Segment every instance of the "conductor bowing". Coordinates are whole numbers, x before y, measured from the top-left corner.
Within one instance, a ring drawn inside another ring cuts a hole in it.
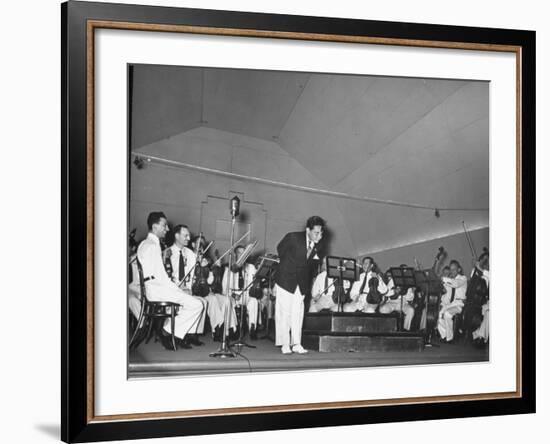
[[[307,221],[305,231],[287,233],[278,245],[277,249],[280,262],[275,281],[276,306],[275,307],[276,345],[280,347],[283,354],[297,353],[302,354],[308,352],[301,346],[301,339],[304,309],[304,298],[310,288],[313,272],[322,259],[323,255],[323,245],[321,241],[326,223],[320,216],[312,216]]]

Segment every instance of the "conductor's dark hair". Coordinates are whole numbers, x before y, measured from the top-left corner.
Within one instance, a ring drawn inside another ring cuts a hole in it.
[[[162,218],[167,219],[164,213],[162,212],[150,212],[147,218],[147,225],[149,230],[151,230],[153,225],[157,223],[159,223]]]
[[[370,256],[366,256],[362,258],[362,263],[366,262],[364,261],[368,259],[369,259],[371,263],[374,263],[374,259]]]
[[[326,223],[324,219],[319,216],[313,216],[309,217],[306,223],[306,227],[311,230],[312,229],[316,226],[320,226],[322,230],[324,230],[326,225]]]

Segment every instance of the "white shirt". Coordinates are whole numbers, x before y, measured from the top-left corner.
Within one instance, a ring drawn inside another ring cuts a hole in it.
[[[446,305],[451,304],[452,290],[455,289],[454,301],[460,300],[464,301],[466,298],[467,280],[466,276],[458,274],[455,278],[447,277],[442,277],[442,281],[445,288],[446,292],[442,297],[442,304]]]
[[[360,295],[361,286],[365,277],[365,272],[362,272],[358,280],[354,282],[350,294],[350,296],[353,301],[356,301]],[[385,294],[387,291],[387,287],[380,275],[378,278],[379,282],[377,289],[381,294]],[[367,293],[369,289],[369,282],[373,275],[372,271],[368,271],[367,278],[363,290],[363,294]]]
[[[402,297],[404,301],[409,302],[413,300],[415,295],[415,289],[411,287],[410,286],[405,294],[390,300],[395,302],[396,301],[400,303],[400,301]],[[388,282],[387,286],[388,292],[384,295],[388,297],[393,297],[395,294],[395,285],[393,279],[394,278],[390,278]]]
[[[144,279],[154,277],[151,283],[172,286],[176,288],[178,287],[170,279],[164,267],[159,238],[152,233],[148,233],[148,237],[140,243],[137,254],[143,270]]]
[[[318,274],[314,281],[311,294],[314,301],[317,301],[325,299],[331,299],[334,291],[333,281],[332,277],[327,279],[327,271],[323,271]],[[319,297],[319,294],[324,291],[327,286],[331,287]]]
[[[187,247],[180,248],[175,244],[168,248],[172,251],[170,259],[172,267],[174,280],[179,283],[179,262],[180,252],[181,250],[184,259],[185,269],[185,274],[188,274],[191,269],[196,263],[196,254],[192,250]],[[193,273],[188,276],[187,281],[181,287],[186,289],[191,290],[192,283]]]

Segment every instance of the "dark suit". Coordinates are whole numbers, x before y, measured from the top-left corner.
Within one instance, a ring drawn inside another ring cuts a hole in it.
[[[281,240],[277,247],[278,254],[280,261],[275,280],[275,283],[290,293],[294,293],[298,285],[302,294],[305,295],[309,293],[313,277],[313,272],[322,259],[322,242],[315,245],[309,259],[307,260],[306,231],[289,233]]]
[[[304,311],[304,299],[309,292],[314,269],[322,259],[322,244],[315,245],[308,259],[307,256],[306,231],[300,232],[288,233],[280,242],[277,247],[280,262],[275,279],[276,304],[275,309],[276,335],[276,345],[281,345],[285,354],[285,349],[293,345],[293,352],[296,346],[301,347],[301,334]]]

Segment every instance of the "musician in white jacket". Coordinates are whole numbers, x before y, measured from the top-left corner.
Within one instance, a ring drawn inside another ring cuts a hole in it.
[[[386,302],[381,305],[378,311],[383,314],[388,314],[394,312],[394,311],[404,313],[403,329],[409,332],[415,312],[413,307],[410,304],[414,298],[414,288],[408,288],[406,292],[403,295],[403,290],[395,285],[391,274],[387,273],[386,275],[388,279],[387,288],[387,292],[385,295]]]
[[[374,313],[378,305],[367,303],[367,296],[369,289],[369,281],[373,278],[378,278],[378,284],[377,289],[381,294],[385,294],[387,291],[386,285],[381,277],[373,271],[374,263],[373,257],[367,257],[363,258],[362,265],[363,273],[361,273],[359,279],[353,283],[350,293],[350,297],[352,301],[344,305],[344,312],[350,312],[361,311],[367,313]]]
[[[204,309],[203,303],[178,287],[169,277],[164,267],[160,239],[164,238],[169,229],[166,217],[163,212],[151,212],[146,220],[149,230],[148,237],[139,244],[137,255],[142,267],[147,298],[152,301],[165,301],[177,303],[180,307],[175,320],[175,328],[174,335],[180,339],[179,343],[182,348],[191,348],[184,340],[187,334],[195,328],[203,315]],[[164,329],[165,335],[171,335],[170,319],[165,322]],[[169,342],[162,342],[165,347]]]
[[[311,292],[311,301],[309,309],[310,314],[326,309],[334,312],[338,311],[338,305],[334,302],[332,298],[334,291],[334,278],[328,278],[326,268],[326,261],[322,261],[322,271],[316,277],[313,284]],[[347,283],[349,287],[349,281],[343,281]]]
[[[454,330],[453,317],[462,312],[466,297],[467,283],[467,278],[462,274],[462,270],[458,261],[452,260],[449,265],[450,272],[448,277],[442,277],[443,284],[446,291],[443,295],[441,301],[441,306],[438,319],[438,330],[442,341],[451,342],[454,337]]]

